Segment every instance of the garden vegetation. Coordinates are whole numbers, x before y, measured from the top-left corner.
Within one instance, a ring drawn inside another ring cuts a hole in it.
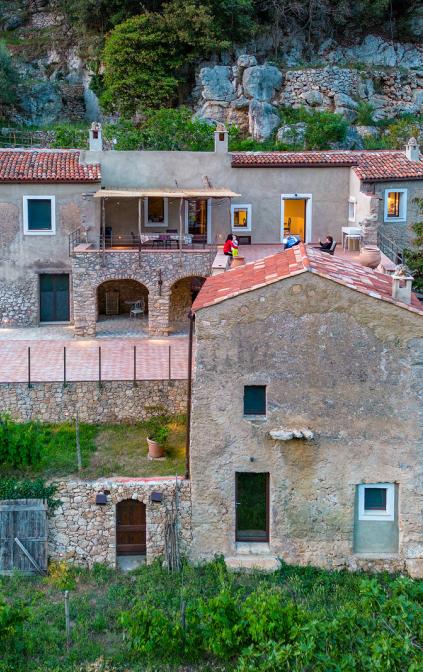
[[[185,563],[180,573],[170,574],[159,561],[125,575],[97,564],[91,571],[75,568],[63,562],[53,563],[47,578],[3,577],[0,589],[0,636],[2,640],[1,672],[87,672],[94,669],[110,672],[135,672],[159,670],[265,672],[420,672],[423,666],[423,582],[400,576],[326,571],[310,567],[302,568],[284,565],[273,574],[228,572],[222,558],[196,568]],[[63,590],[70,590],[71,624],[71,647],[67,651],[63,605]]]

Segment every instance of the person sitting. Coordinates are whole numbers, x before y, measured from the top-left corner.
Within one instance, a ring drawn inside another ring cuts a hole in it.
[[[233,257],[233,253],[234,249],[237,249],[233,241],[233,234],[228,234],[228,235],[223,247],[223,253],[228,256]]]
[[[301,238],[297,235],[289,234],[287,237],[283,238],[283,240],[284,250],[289,249],[297,245],[301,242]]]
[[[334,241],[332,236],[328,235],[323,243],[319,239],[318,241],[320,246],[320,250],[326,252],[330,252],[332,249],[333,243]]]

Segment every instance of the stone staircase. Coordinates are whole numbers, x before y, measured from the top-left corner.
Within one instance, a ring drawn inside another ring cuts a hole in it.
[[[228,568],[235,570],[239,569],[252,570],[257,569],[264,571],[272,572],[278,569],[280,565],[278,558],[273,555],[270,550],[269,544],[263,543],[253,543],[244,542],[236,544],[236,554],[232,556],[225,556],[225,562]]]

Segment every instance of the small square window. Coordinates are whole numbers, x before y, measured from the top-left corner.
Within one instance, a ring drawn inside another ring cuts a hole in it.
[[[51,235],[55,233],[55,198],[52,196],[25,196],[23,200],[23,209],[24,231],[25,235]]]
[[[397,190],[385,190],[384,222],[397,221],[406,221],[407,207],[407,189],[399,189]]]
[[[387,492],[386,488],[379,488],[369,487],[365,488],[364,495],[364,510],[367,511],[377,510],[386,511],[387,501]]]
[[[248,416],[257,415],[266,415],[266,386],[262,385],[256,385],[252,386],[244,386],[244,415]]]
[[[232,229],[236,231],[251,231],[251,204],[233,204],[231,207]]]
[[[358,486],[359,520],[366,520],[375,521],[379,520],[392,521],[394,520],[395,485],[391,483],[374,483],[372,484],[362,484]]]

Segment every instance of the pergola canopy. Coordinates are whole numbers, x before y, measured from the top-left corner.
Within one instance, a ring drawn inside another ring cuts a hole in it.
[[[138,198],[149,197],[189,199],[190,198],[229,198],[242,196],[241,195],[227,188],[185,188],[181,189],[169,188],[157,188],[155,189],[101,189],[93,195],[97,198]]]

